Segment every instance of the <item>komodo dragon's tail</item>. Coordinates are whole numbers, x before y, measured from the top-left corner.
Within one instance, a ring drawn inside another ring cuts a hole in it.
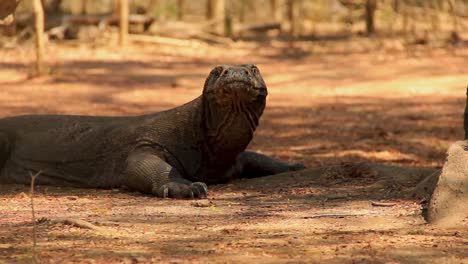
[[[464,139],[467,140],[468,138],[468,85],[467,87],[467,94],[466,94],[467,96],[465,109],[464,114],[464,128],[465,134]]]

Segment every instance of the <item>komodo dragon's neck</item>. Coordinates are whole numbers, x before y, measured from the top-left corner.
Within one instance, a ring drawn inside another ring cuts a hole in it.
[[[239,154],[247,147],[253,136],[260,114],[254,114],[253,110],[241,105],[233,106],[221,106],[201,96],[188,103],[168,111],[146,116],[146,124],[140,127],[138,133],[143,140],[159,144],[170,153],[179,166],[175,166],[189,179],[209,182],[212,177],[218,177],[230,168]],[[158,140],[161,130],[164,135],[164,140]]]
[[[154,133],[158,134],[161,131],[168,131],[174,144],[180,144],[189,145],[196,144],[200,149],[203,154],[203,159],[209,162],[216,160],[216,164],[222,159],[231,164],[233,159],[241,152],[245,149],[251,140],[258,123],[262,111],[258,111],[252,106],[248,107],[241,103],[228,102],[224,101],[222,105],[206,98],[203,95],[183,105],[168,111],[146,116],[148,121],[147,125],[142,126],[142,131],[137,132],[140,135],[147,135],[148,141],[155,137]],[[161,123],[167,124],[162,128]]]
[[[233,100],[231,101],[216,102],[215,100],[210,100],[202,96],[202,124],[204,131],[205,141],[209,150],[215,159],[220,159],[226,160],[230,164],[232,164],[232,159],[235,159],[240,152],[244,151],[251,140],[258,123],[263,110],[263,106],[248,105],[245,103]],[[215,161],[219,164],[219,160]]]

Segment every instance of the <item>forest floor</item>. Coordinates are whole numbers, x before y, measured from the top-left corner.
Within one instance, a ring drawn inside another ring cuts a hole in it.
[[[264,44],[245,44],[230,48],[200,46],[183,48],[134,46],[121,50],[116,47],[101,47],[89,45],[51,44],[47,50],[52,75],[39,78],[29,78],[35,53],[30,47],[0,50],[0,116],[38,114],[136,115],[170,108],[191,100],[200,94],[205,77],[215,64],[254,63],[258,65],[269,88],[268,105],[256,135],[249,148],[287,161],[304,163],[308,168],[329,167],[345,162],[370,162],[406,166],[439,168],[443,165],[446,150],[451,143],[463,138],[462,117],[468,80],[468,50],[452,52],[440,50],[407,53],[400,51],[349,52],[345,50],[321,52],[319,44],[314,49],[278,43]],[[319,181],[307,170],[302,172],[239,181],[211,186],[208,200],[164,200],[123,190],[92,190],[38,186],[34,200],[37,223],[37,255],[41,263],[253,263],[468,263],[468,226],[462,226],[456,229],[443,229],[425,224],[420,212],[419,198],[409,199],[397,192],[390,195],[377,185],[374,177]],[[28,186],[0,186],[0,263],[24,263],[32,259],[33,230]],[[68,225],[56,220],[65,218],[80,219],[100,227],[95,230]],[[372,205],[373,201],[392,203],[384,207]]]

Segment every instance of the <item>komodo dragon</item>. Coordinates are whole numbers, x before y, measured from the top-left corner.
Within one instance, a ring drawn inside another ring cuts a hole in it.
[[[206,198],[208,190],[206,184],[224,182],[235,177],[255,177],[302,169],[301,164],[289,164],[275,160],[267,156],[245,150],[252,138],[266,104],[267,88],[258,68],[253,65],[225,65],[215,67],[206,79],[201,96],[181,106],[165,111],[147,115],[127,117],[73,116],[61,115],[33,115],[19,116],[0,119],[0,182],[26,184],[30,182],[29,172],[42,172],[35,182],[42,185],[69,186],[91,188],[110,188],[124,186],[130,189],[166,198]]]

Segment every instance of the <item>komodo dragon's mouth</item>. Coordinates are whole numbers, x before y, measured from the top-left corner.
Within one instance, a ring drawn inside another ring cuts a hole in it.
[[[232,81],[227,83],[226,84],[225,82],[224,87],[228,88],[241,89],[246,89],[247,91],[254,90],[262,91],[262,90],[266,91],[266,87],[255,87],[252,83],[245,81]]]
[[[238,81],[233,81],[223,84],[226,86],[227,86],[235,88],[242,87],[242,88],[246,88],[250,89],[252,86],[253,85],[249,82],[245,81],[240,81],[240,80]]]

